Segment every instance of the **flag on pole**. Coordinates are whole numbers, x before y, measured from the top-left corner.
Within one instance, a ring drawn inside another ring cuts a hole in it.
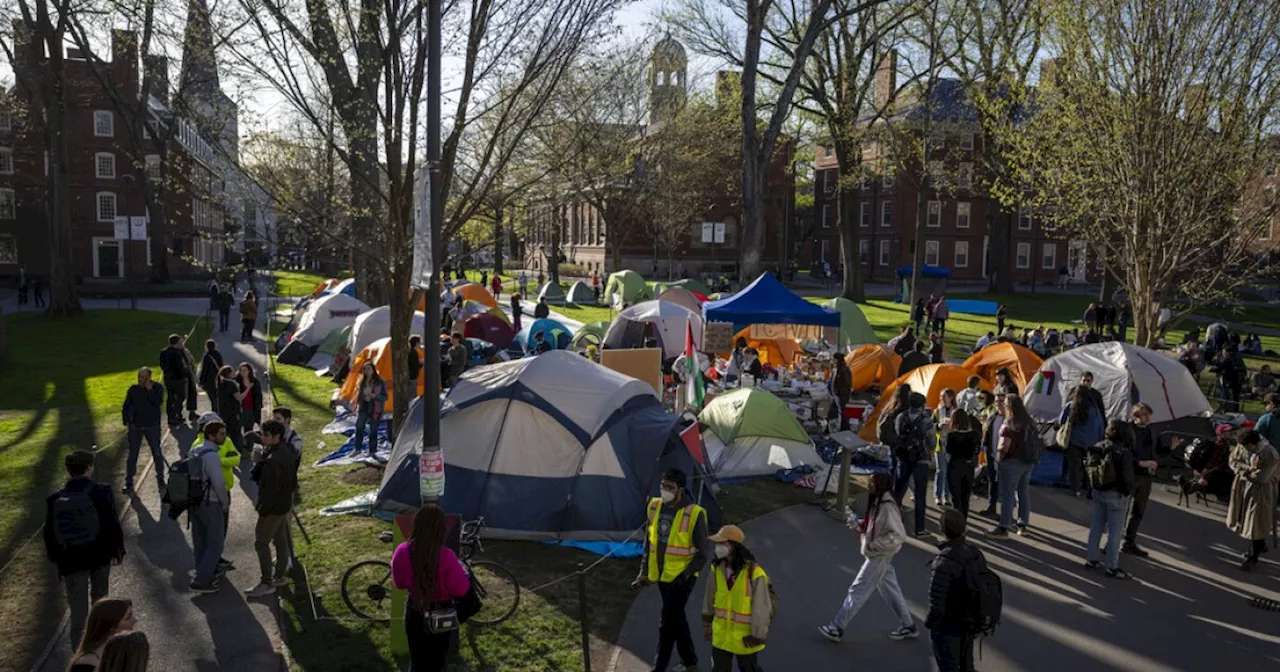
[[[684,381],[684,398],[686,407],[692,408],[696,411],[702,409],[705,392],[705,384],[698,363],[698,357],[695,347],[691,321],[686,321],[685,364]]]
[[[706,467],[706,461],[698,423],[695,421],[680,433],[681,440],[684,445],[697,464]]]

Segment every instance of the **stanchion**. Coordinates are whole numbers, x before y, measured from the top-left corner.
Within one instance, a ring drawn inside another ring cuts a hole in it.
[[[591,672],[590,637],[586,593],[586,574],[583,565],[580,561],[577,566],[578,589],[579,599],[582,643],[583,669],[587,672]]]

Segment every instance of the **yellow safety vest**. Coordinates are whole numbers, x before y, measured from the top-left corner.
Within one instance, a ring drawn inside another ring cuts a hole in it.
[[[752,598],[752,583],[761,576],[767,579],[767,575],[760,566],[752,563],[748,577],[741,572],[730,589],[723,570],[719,564],[713,566],[713,573],[716,589],[714,597],[714,616],[712,624],[712,643],[714,648],[730,652],[736,655],[748,655],[756,653],[764,649],[764,644],[750,648],[743,643],[743,638],[751,634]]]
[[[691,561],[697,550],[694,543],[693,532],[699,516],[706,517],[706,510],[695,504],[689,504],[676,511],[668,536],[663,559],[661,576],[659,578],[657,558],[659,511],[662,504],[661,499],[655,498],[650,501],[648,508],[648,538],[649,544],[648,581],[669,583],[681,574]]]

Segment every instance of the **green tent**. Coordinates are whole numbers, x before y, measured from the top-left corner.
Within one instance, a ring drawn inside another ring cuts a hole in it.
[[[579,280],[572,285],[568,293],[567,298],[568,303],[579,305],[593,305],[596,303],[594,291],[583,281]]]
[[[566,305],[566,296],[564,291],[557,282],[547,282],[541,289],[538,295],[539,300],[544,299],[548,305]]]
[[[694,279],[681,279],[676,281],[655,283],[654,287],[656,292],[660,294],[665,289],[673,287],[680,287],[692,292],[707,296],[711,295],[711,291],[706,285],[699,281]]]
[[[604,294],[604,298],[610,301],[615,294],[619,296],[623,302],[632,304],[652,298],[652,292],[641,276],[636,272],[629,270],[622,270],[609,275]]]
[[[347,343],[352,329],[352,325],[346,325],[329,333],[317,348],[316,352],[334,355],[341,346]]]
[[[820,466],[821,458],[814,449],[809,437],[787,404],[765,390],[758,388],[740,388],[715,397],[698,416],[708,461],[719,478],[728,478],[770,475],[802,465]]]
[[[839,340],[837,347],[846,348],[864,344],[879,344],[880,342],[873,329],[856,303],[843,297],[836,297],[822,304],[826,308],[837,310],[841,315],[841,322]]]
[[[604,321],[597,321],[582,325],[574,335],[571,344],[571,349],[576,350],[585,350],[588,344],[600,345],[609,327],[609,323]]]

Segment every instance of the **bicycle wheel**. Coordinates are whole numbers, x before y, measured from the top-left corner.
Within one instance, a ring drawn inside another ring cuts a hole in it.
[[[504,567],[496,563],[487,561],[478,561],[470,563],[473,579],[476,584],[477,592],[482,601],[482,608],[467,622],[477,625],[493,625],[506,620],[514,613],[518,605],[520,596],[520,587],[513,574]]]
[[[344,602],[354,614],[367,620],[378,622],[389,622],[391,617],[391,568],[388,562],[377,560],[367,560],[354,565],[347,570],[342,579],[341,594]]]

